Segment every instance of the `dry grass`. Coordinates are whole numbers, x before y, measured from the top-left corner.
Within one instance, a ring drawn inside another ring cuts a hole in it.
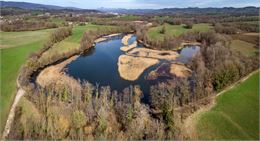
[[[258,53],[256,52],[259,52],[257,48],[254,47],[257,45],[241,40],[232,40],[230,47],[232,50],[242,53],[243,55],[250,56],[254,56]]]
[[[252,44],[256,45],[257,48],[259,45],[259,38],[260,34],[258,33],[241,33],[243,34],[239,34],[231,35],[231,37],[235,40],[241,40]]]
[[[81,87],[77,80],[76,80],[71,77],[70,77],[67,75],[62,71],[64,67],[72,61],[76,59],[79,56],[75,56],[66,60],[59,64],[51,66],[46,68],[42,71],[41,72],[38,76],[36,82],[42,86],[42,87],[46,87],[54,84],[57,85],[68,85],[72,86],[72,85],[78,88],[80,88]]]
[[[127,53],[128,55],[142,57],[152,58],[157,59],[161,59],[171,61],[176,60],[176,58],[180,55],[177,52],[173,51],[162,51],[150,49],[144,48],[136,48]]]
[[[201,105],[200,109],[198,110],[194,113],[188,117],[184,120],[184,123],[181,129],[182,135],[183,135],[185,139],[193,139],[198,140],[198,132],[199,132],[196,128],[196,123],[194,121],[198,120],[200,114],[208,111],[215,105],[215,100],[211,100],[209,104],[205,105]]]
[[[132,49],[136,47],[137,47],[137,42],[136,40],[133,44],[126,46],[121,47],[120,50],[126,52],[127,52]]]
[[[180,47],[175,50],[177,50],[181,49],[187,46],[201,46],[201,43],[197,42],[190,42],[186,41],[186,42],[181,43]]]
[[[190,69],[183,65],[177,64],[171,64],[170,69],[170,73],[177,76],[178,77],[186,77],[190,75],[191,71]]]
[[[146,78],[148,80],[156,80],[162,78],[162,79],[176,77],[174,76],[179,77],[183,77],[181,78],[187,77],[191,74],[191,70],[189,69],[185,66],[181,64],[165,63],[164,63],[158,67],[154,70],[150,72],[149,73]]]
[[[107,38],[110,38],[116,36],[121,35],[121,33],[115,33],[113,34],[111,34],[103,37]]]
[[[157,64],[160,61],[157,59],[146,58],[140,57],[136,57],[125,55],[121,55],[118,60],[118,70],[120,74],[120,76],[124,79],[128,80],[133,81],[139,78],[139,77],[143,72],[146,69],[153,65]]]

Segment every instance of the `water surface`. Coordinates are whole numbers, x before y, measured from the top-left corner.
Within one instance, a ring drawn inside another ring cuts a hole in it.
[[[141,76],[135,81],[130,81],[122,79],[119,74],[117,62],[120,55],[125,54],[120,49],[123,45],[121,42],[123,36],[117,36],[109,40],[102,42],[96,44],[96,46],[73,61],[64,68],[68,74],[76,79],[85,80],[93,84],[99,84],[99,86],[110,86],[112,90],[116,90],[120,92],[125,88],[131,85],[139,85],[144,93],[143,101],[146,102],[148,101],[148,95],[151,82],[145,80],[145,76],[152,70],[153,70],[163,62],[157,64],[145,70]],[[195,51],[192,50],[197,50],[197,48],[184,48],[180,53],[182,54],[178,61],[186,62]],[[129,40],[129,45],[136,41],[136,37],[134,36]],[[142,45],[138,45],[138,47],[142,47]]]

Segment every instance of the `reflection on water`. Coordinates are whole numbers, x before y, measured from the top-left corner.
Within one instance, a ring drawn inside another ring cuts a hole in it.
[[[194,56],[200,49],[200,47],[198,46],[188,46],[184,47],[180,52],[179,50],[180,56],[181,57],[178,57],[176,61],[182,62],[183,63],[187,63],[193,56],[194,58]]]
[[[93,84],[98,84],[101,86],[105,86],[109,85],[112,90],[122,91],[123,89],[132,85],[140,85],[141,88],[144,94],[143,101],[148,103],[148,95],[151,82],[145,80],[145,76],[152,70],[159,66],[162,62],[151,67],[145,70],[142,75],[138,79],[134,81],[130,81],[122,79],[119,74],[117,62],[120,55],[125,54],[120,49],[123,45],[121,42],[122,36],[117,36],[107,41],[101,42],[96,44],[95,48],[93,48],[86,52],[66,66],[64,70],[71,76],[75,78],[75,79],[86,80]],[[192,56],[197,49],[198,51],[198,46],[191,50],[188,46],[188,49],[184,48],[181,52],[182,56],[178,60],[185,62],[191,54]],[[136,36],[134,36],[129,40],[129,45],[136,41]],[[138,47],[142,47],[140,44]]]

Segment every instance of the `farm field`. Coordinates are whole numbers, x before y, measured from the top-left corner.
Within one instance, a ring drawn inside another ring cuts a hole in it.
[[[206,24],[202,23],[200,24],[194,24],[192,28],[193,29],[187,29],[186,30],[185,25],[181,24],[183,25],[175,25],[165,24],[165,31],[166,29],[165,35],[172,35],[176,37],[181,35],[186,32],[191,31],[200,31],[204,32],[208,31],[213,27],[209,24]],[[164,34],[161,34],[160,31],[161,30],[163,26],[156,26],[158,27],[154,27],[150,29],[149,28],[148,35],[151,39],[155,39],[162,40],[164,39]]]
[[[232,41],[230,46],[232,50],[237,51],[243,54],[243,55],[250,56],[254,56],[258,54],[259,53],[258,49],[256,49],[254,44],[246,42],[247,41],[238,40],[234,40]]]
[[[20,46],[28,44],[32,42],[36,42],[41,41],[48,38],[48,34],[52,31],[54,30],[52,29],[47,29],[43,30],[32,31],[14,32],[4,32],[0,31],[1,37],[0,36],[1,42],[0,48],[2,49],[3,48],[20,47]],[[38,38],[35,38],[36,37]]]
[[[0,41],[1,39],[1,47],[2,45],[9,48],[5,48],[1,49],[1,99],[5,99],[6,100],[0,102],[1,118],[1,132],[2,130],[4,125],[11,105],[16,92],[16,80],[18,73],[19,69],[26,60],[28,55],[33,52],[42,47],[42,46],[44,42],[48,37],[48,36],[53,30],[48,29],[46,30],[33,31],[19,32],[1,32]]]
[[[230,90],[217,97],[217,104],[209,111],[205,113],[200,114],[197,119],[196,128],[198,135],[198,139],[211,140],[234,140],[238,139],[251,140],[258,140],[259,138],[259,80],[258,82],[259,76],[259,71],[258,71],[245,81],[239,84]]]

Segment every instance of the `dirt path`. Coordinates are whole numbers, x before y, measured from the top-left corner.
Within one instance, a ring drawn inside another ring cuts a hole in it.
[[[198,139],[197,135],[196,126],[196,121],[202,113],[204,113],[208,111],[216,105],[216,98],[222,94],[230,90],[242,82],[243,82],[249,78],[251,76],[259,71],[260,70],[256,70],[243,78],[239,80],[232,85],[226,88],[213,97],[212,98],[211,102],[207,105],[202,107],[187,118],[184,121],[183,128],[181,129],[184,136],[188,139]]]
[[[10,131],[12,123],[14,119],[15,115],[15,109],[22,96],[26,93],[25,92],[23,89],[19,88],[19,90],[18,90],[14,101],[9,114],[8,117],[3,133],[2,140],[6,140],[5,139],[8,135]]]

